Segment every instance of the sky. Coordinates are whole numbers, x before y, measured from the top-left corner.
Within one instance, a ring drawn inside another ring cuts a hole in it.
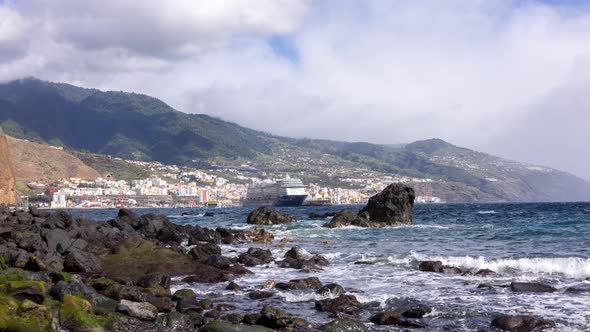
[[[590,3],[580,0],[267,0],[88,1],[66,0],[0,0],[0,82],[29,76],[107,90],[132,91],[158,97],[184,113],[204,113],[277,135],[392,144],[440,137],[451,143],[515,160],[554,167],[590,180]]]

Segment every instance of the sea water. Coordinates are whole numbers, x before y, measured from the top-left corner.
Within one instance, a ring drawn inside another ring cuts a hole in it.
[[[422,320],[433,331],[468,331],[488,329],[491,321],[497,314],[528,314],[552,320],[558,324],[555,331],[590,331],[590,281],[584,280],[590,276],[590,203],[536,203],[532,204],[452,204],[418,205],[414,206],[414,221],[413,225],[376,229],[352,227],[329,229],[320,226],[328,220],[309,220],[308,213],[337,212],[342,206],[277,208],[282,212],[296,216],[295,224],[266,227],[275,234],[275,243],[271,245],[257,245],[223,246],[224,255],[235,256],[251,247],[269,248],[278,261],[291,246],[300,246],[310,253],[323,255],[331,261],[329,266],[318,272],[306,273],[292,269],[278,268],[273,264],[251,268],[254,273],[235,280],[248,290],[257,289],[267,280],[281,281],[316,276],[324,283],[337,282],[373,309],[361,312],[362,319],[368,319],[370,312],[414,304],[426,304],[434,310]],[[330,321],[329,315],[314,310],[314,300],[326,298],[311,291],[278,291],[273,298],[260,301],[250,300],[245,292],[226,291],[225,284],[185,284],[178,281],[172,288],[190,288],[236,306],[239,312],[258,312],[263,304],[271,304],[312,322],[321,323]],[[245,222],[251,208],[226,209],[183,209],[147,211],[168,215],[172,222],[210,227],[255,228]],[[484,277],[419,272],[418,265],[423,260],[439,260],[448,265],[471,270],[490,269],[498,275]],[[553,293],[513,293],[508,286],[513,281],[536,281],[550,284],[559,290]],[[117,213],[113,210],[75,212],[96,219],[109,219]],[[370,327],[375,330],[396,331],[395,327]],[[285,244],[277,242],[285,236],[294,242]],[[204,217],[205,211],[214,212],[214,217]],[[477,288],[481,284],[491,284],[493,288]],[[578,288],[578,292],[565,291],[571,287]],[[355,211],[360,206],[349,206]],[[370,264],[354,264],[360,261]]]

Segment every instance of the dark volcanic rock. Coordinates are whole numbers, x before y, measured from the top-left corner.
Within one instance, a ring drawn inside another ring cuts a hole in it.
[[[221,255],[221,249],[218,245],[210,243],[197,243],[189,252],[189,254],[196,260],[201,261],[207,258],[211,255]]]
[[[549,328],[555,327],[555,324],[552,322],[547,320],[524,315],[502,315],[497,317],[491,322],[491,326],[505,331],[520,332],[535,332],[542,331]]]
[[[315,220],[324,219],[329,217],[333,217],[338,213],[334,212],[329,212],[319,213],[313,212],[308,215],[309,219]]]
[[[381,227],[412,223],[412,212],[415,196],[414,190],[410,187],[400,184],[391,184],[380,193],[375,195],[370,198],[367,205],[356,215],[349,210],[344,210],[335,215],[331,221],[323,226],[333,228],[352,225],[362,227]]]
[[[257,318],[256,324],[268,327],[274,330],[279,330],[286,329],[291,330],[299,328],[309,328],[311,327],[309,323],[302,319],[293,317],[290,315],[280,310],[270,306],[265,306],[262,310],[258,319]]]
[[[247,252],[240,254],[238,258],[238,262],[245,265],[250,267],[270,263],[274,261],[271,251],[267,249],[253,248],[249,248]]]
[[[411,328],[422,328],[426,327],[426,325],[412,321],[408,320],[401,319],[400,311],[385,311],[377,314],[371,317],[370,320],[373,323],[377,325],[394,325],[402,327]]]
[[[464,271],[460,269],[461,268],[447,266],[443,266],[441,270],[442,273],[449,274],[463,274]]]
[[[443,266],[442,262],[438,261],[424,261],[419,264],[419,269],[420,271],[441,273],[443,270]]]
[[[99,259],[91,253],[76,250],[71,252],[66,256],[63,264],[64,266],[64,270],[70,272],[100,273],[102,270],[101,263]]]
[[[341,286],[335,283],[331,283],[322,287],[316,291],[316,293],[325,296],[339,296],[345,293],[345,289]]]
[[[287,215],[281,213],[275,210],[265,207],[261,207],[254,210],[248,215],[247,220],[247,224],[265,225],[269,225],[286,224],[295,222],[296,220],[294,217]]]
[[[298,247],[294,247],[287,251],[284,256],[284,260],[277,263],[279,267],[299,269],[308,270],[321,270],[321,267],[330,265],[329,264],[328,260],[324,257],[320,255],[313,255],[305,254],[302,248]]]
[[[320,280],[316,277],[309,277],[311,278],[291,280],[287,283],[277,283],[275,287],[282,290],[305,289],[319,289],[323,286]]]
[[[511,284],[511,288],[513,292],[532,292],[536,293],[543,292],[555,292],[557,289],[549,285],[543,284],[544,283],[532,282],[512,282]]]
[[[476,276],[480,276],[484,277],[497,275],[495,274],[497,273],[493,271],[488,269],[481,269],[475,273]]]
[[[336,314],[341,313],[352,314],[358,311],[362,308],[362,304],[357,300],[355,296],[351,295],[342,295],[336,298],[332,299],[320,300],[315,302],[315,308],[319,311],[324,312],[328,312]]]
[[[219,269],[208,265],[201,264],[197,267],[196,271],[192,274],[182,279],[183,282],[191,283],[195,282],[200,283],[217,283],[226,281],[230,281],[232,278],[232,274],[228,272]]]
[[[334,320],[320,327],[320,331],[333,332],[364,332],[368,331],[367,327],[359,320],[355,318],[351,317],[343,317]]]
[[[254,299],[264,299],[269,298],[273,296],[273,293],[271,292],[259,291],[253,291],[248,294],[249,298]]]

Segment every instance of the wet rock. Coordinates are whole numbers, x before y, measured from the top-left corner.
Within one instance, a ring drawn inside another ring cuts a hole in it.
[[[199,332],[272,332],[272,330],[268,328],[260,326],[246,325],[239,325],[226,322],[216,321],[212,321],[203,326],[199,330]]]
[[[116,311],[119,302],[110,298],[102,295],[97,294],[90,299],[92,305],[93,311],[96,314],[102,315],[106,315]]]
[[[286,283],[277,283],[275,287],[278,289],[284,290],[305,289],[319,289],[323,286],[320,280],[316,277],[309,277],[311,278],[291,280]]]
[[[274,238],[274,234],[267,230],[262,228],[258,228],[256,229],[245,233],[245,236],[249,239],[254,243],[263,244],[270,244],[273,242]]]
[[[475,273],[476,276],[485,277],[489,276],[493,276],[497,274],[496,272],[489,269],[481,269]]]
[[[236,283],[234,282],[230,282],[226,287],[225,289],[227,290],[238,291],[242,290],[242,287]]]
[[[199,283],[217,283],[231,280],[233,276],[229,273],[224,271],[208,265],[200,264],[192,274],[182,279],[182,281],[188,283],[192,283],[196,282]]]
[[[286,224],[295,222],[296,220],[294,217],[287,215],[281,213],[275,210],[265,207],[261,207],[254,210],[248,215],[247,220],[247,224],[265,225],[269,225]]]
[[[197,298],[191,297],[186,297],[179,300],[178,300],[176,308],[177,311],[183,313],[189,313],[191,312],[202,313],[204,309],[202,307],[196,299]]]
[[[261,314],[259,313],[250,313],[243,316],[242,323],[244,324],[251,325],[255,325],[257,320],[260,318]]]
[[[424,261],[419,264],[419,269],[420,271],[441,273],[443,270],[443,265],[441,261]]]
[[[426,327],[426,325],[412,321],[402,319],[399,311],[385,311],[376,314],[370,318],[371,322],[377,325],[392,325],[409,328],[422,328]]]
[[[272,280],[266,280],[262,287],[264,289],[271,289],[276,287],[276,282]]]
[[[432,311],[433,310],[429,307],[424,305],[419,305],[407,309],[403,309],[401,312],[401,316],[408,318],[421,318]]]
[[[329,212],[319,213],[313,212],[308,215],[309,220],[310,219],[313,220],[317,220],[324,219],[329,217],[333,217],[338,213],[334,212]]]
[[[244,315],[237,313],[233,313],[225,315],[222,318],[223,321],[225,321],[229,322],[233,324],[238,324],[242,322],[244,317]]]
[[[212,212],[206,212],[202,215],[205,217],[212,217],[216,215]]]
[[[154,272],[156,273],[151,273],[139,279],[137,283],[140,287],[148,288],[156,286],[160,286],[166,288],[170,288],[170,283],[171,279],[169,275],[165,273],[159,272]]]
[[[189,289],[180,289],[175,292],[172,297],[172,300],[177,301],[189,298],[191,299],[195,299],[196,298],[196,294],[193,290]]]
[[[320,327],[320,331],[333,332],[365,332],[369,329],[359,320],[355,318],[351,317],[343,317],[334,320]]]
[[[463,274],[463,270],[460,269],[460,268],[448,266],[443,266],[441,270],[442,273],[447,274]]]
[[[378,262],[372,261],[358,261],[354,262],[354,265],[374,265]]]
[[[227,269],[232,265],[232,261],[228,258],[221,255],[215,254],[209,256],[200,262],[204,263],[203,264],[215,267],[219,269]]]
[[[272,292],[258,291],[253,291],[248,294],[249,298],[258,300],[260,299],[264,299],[272,297],[274,295]]]
[[[324,296],[337,297],[346,293],[345,289],[341,286],[335,283],[331,283],[326,285],[325,285],[316,291],[316,293],[321,295]]]
[[[320,255],[315,255],[311,256],[305,253],[302,248],[298,247],[292,247],[284,256],[284,260],[277,263],[279,267],[288,268],[300,269],[305,270],[321,270],[321,267],[328,266],[329,262],[326,258]]]
[[[502,315],[497,317],[491,322],[491,326],[505,331],[520,332],[536,332],[555,327],[555,323],[544,319],[537,318],[532,316],[520,315]]]
[[[286,329],[309,328],[311,327],[309,323],[302,319],[293,317],[290,315],[276,308],[270,306],[266,306],[262,309],[260,317],[256,320],[256,324],[268,327],[274,330]]]
[[[543,284],[544,283],[532,282],[512,282],[511,284],[511,288],[513,292],[531,292],[535,293],[550,292],[555,292],[557,289],[549,285]]]
[[[158,313],[158,309],[150,303],[144,302],[134,302],[126,300],[121,300],[117,308],[117,311],[142,320],[151,321],[156,321]]]
[[[349,210],[344,210],[335,215],[331,221],[323,226],[332,228],[352,225],[362,227],[381,227],[412,223],[412,210],[415,197],[415,193],[412,188],[401,184],[391,184],[381,192],[371,197],[365,207],[356,215]]]
[[[210,243],[200,243],[195,245],[189,252],[190,255],[196,260],[200,261],[205,259],[211,255],[221,255],[221,248],[217,245]]]
[[[240,254],[238,258],[238,262],[245,265],[250,267],[270,263],[274,261],[271,251],[267,249],[253,248],[249,248],[247,252]]]
[[[351,295],[342,295],[338,297],[333,299],[327,299],[323,300],[315,301],[315,306],[316,310],[323,312],[328,312],[336,314],[341,313],[352,314],[358,311],[362,308],[362,304],[357,300],[355,296]]]
[[[64,296],[69,295],[75,295],[84,297],[86,299],[90,299],[96,296],[97,292],[93,288],[88,286],[83,283],[72,281],[60,281],[51,288],[49,293],[53,298],[59,301],[63,300]]]
[[[94,255],[90,253],[76,250],[77,251],[72,251],[65,257],[63,265],[64,265],[64,270],[68,272],[77,272],[94,273],[98,273],[102,272],[102,268],[100,260]]]
[[[217,318],[221,317],[221,312],[218,310],[214,309],[207,311],[204,315],[204,317],[214,319],[219,319]]]

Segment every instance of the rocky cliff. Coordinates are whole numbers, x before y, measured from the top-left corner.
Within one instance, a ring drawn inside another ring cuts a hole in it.
[[[19,200],[16,190],[15,177],[14,178],[13,166],[11,162],[11,158],[6,137],[0,128],[0,203],[4,203],[13,204],[18,202]]]

